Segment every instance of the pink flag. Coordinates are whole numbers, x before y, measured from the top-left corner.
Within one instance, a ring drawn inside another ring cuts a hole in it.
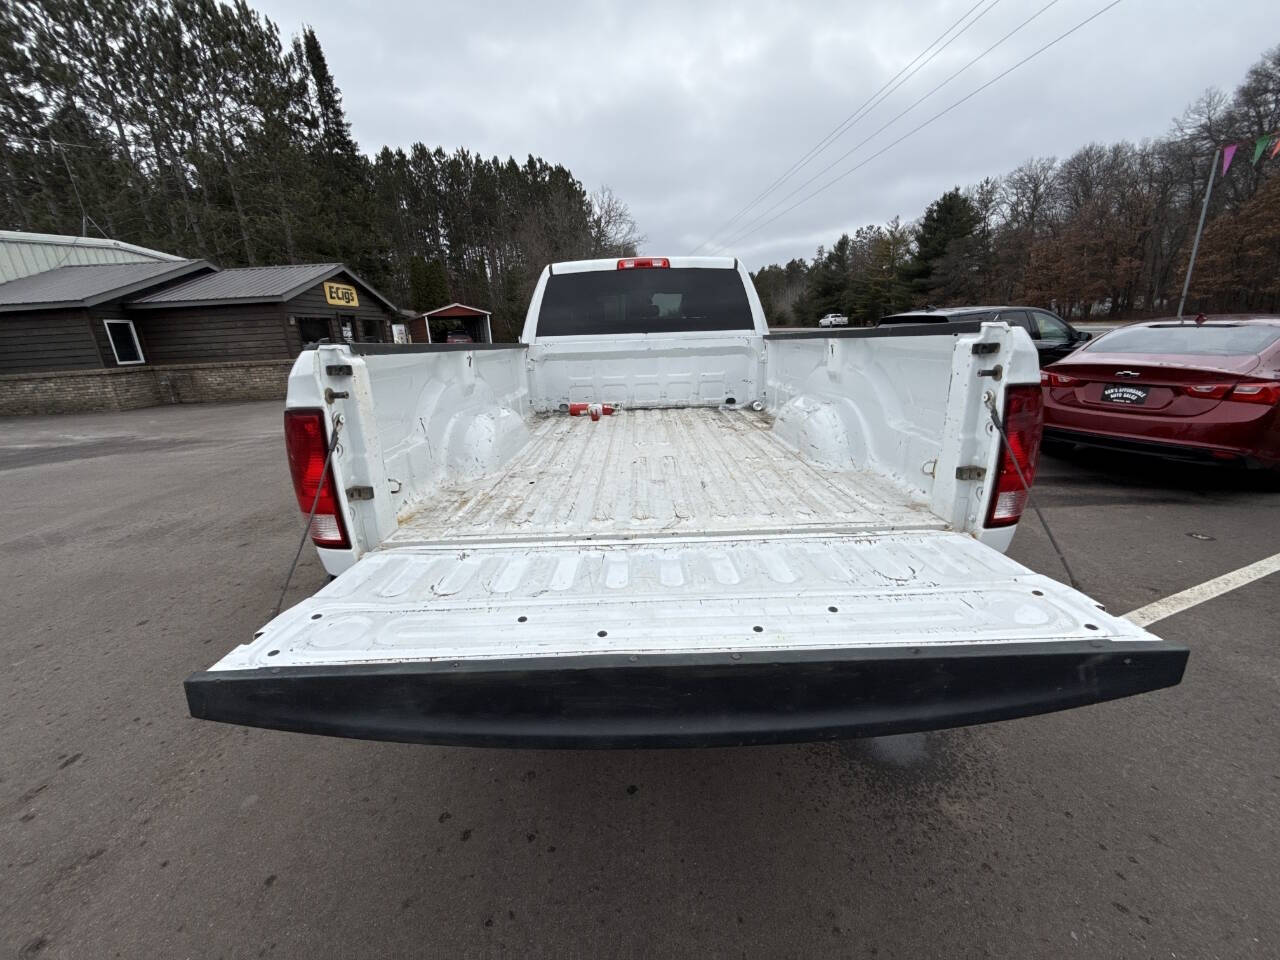
[[[1278,136],[1275,142],[1275,144],[1268,158],[1275,158],[1280,151],[1280,136]]]
[[[1223,157],[1222,174],[1225,176],[1236,152],[1238,145],[1233,144],[1224,147],[1223,152]]]

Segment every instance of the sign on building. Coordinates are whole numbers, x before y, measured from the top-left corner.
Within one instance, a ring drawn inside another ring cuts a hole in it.
[[[326,281],[323,285],[325,298],[327,303],[335,306],[358,307],[359,303],[356,289],[352,286],[347,284]]]

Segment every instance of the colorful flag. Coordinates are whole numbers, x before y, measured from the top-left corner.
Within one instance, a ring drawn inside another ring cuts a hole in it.
[[[1238,146],[1237,144],[1232,144],[1224,147],[1223,152],[1222,174],[1225,176],[1229,168]]]
[[[1274,159],[1280,151],[1280,136],[1277,136],[1274,145],[1270,154],[1269,153],[1269,158]]]
[[[1256,164],[1271,139],[1270,135],[1256,139],[1255,148],[1251,160],[1251,164]]]

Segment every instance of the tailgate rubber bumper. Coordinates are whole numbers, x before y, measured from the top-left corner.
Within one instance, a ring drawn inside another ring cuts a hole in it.
[[[190,713],[195,718],[297,732],[377,740],[452,745],[553,748],[691,747],[780,743],[901,734],[1023,717],[1115,699],[1179,684],[1188,658],[1187,648],[1162,641],[1051,642],[740,653],[624,655],[286,667],[198,672],[184,681]]]

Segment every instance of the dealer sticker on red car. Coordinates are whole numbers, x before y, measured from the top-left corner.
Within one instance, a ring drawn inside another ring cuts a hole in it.
[[[1103,388],[1101,397],[1104,401],[1122,404],[1144,404],[1148,397],[1148,388],[1123,384],[1109,384]]]

